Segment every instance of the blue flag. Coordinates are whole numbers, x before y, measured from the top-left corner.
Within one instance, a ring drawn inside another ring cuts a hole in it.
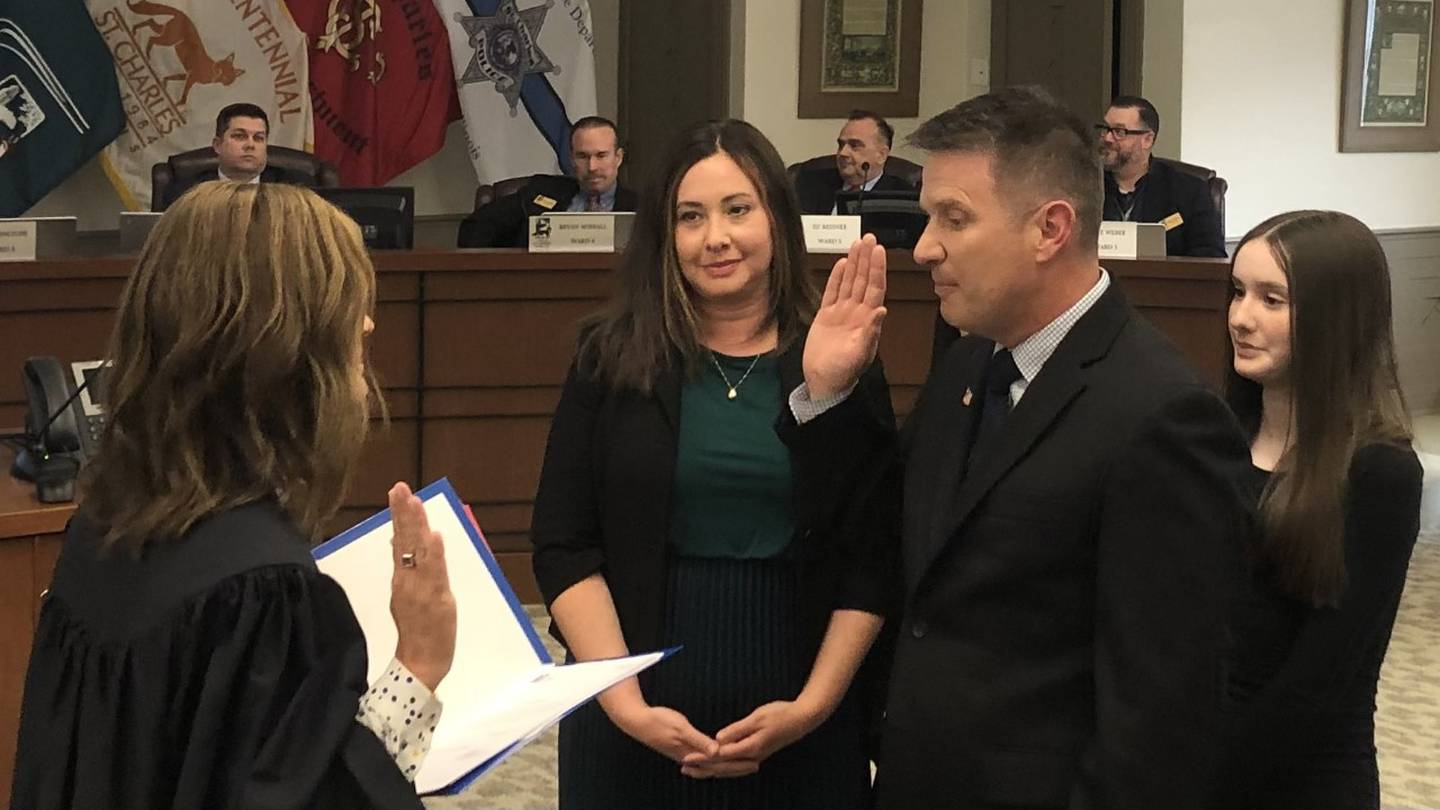
[[[115,68],[110,55],[81,0],[0,0],[0,218],[21,215],[115,138],[124,124]]]

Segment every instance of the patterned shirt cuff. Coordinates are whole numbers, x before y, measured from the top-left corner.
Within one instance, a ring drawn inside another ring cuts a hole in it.
[[[856,386],[852,386],[844,391],[831,396],[819,399],[811,399],[807,384],[802,383],[789,395],[789,405],[798,425],[802,425],[818,417],[832,408],[842,403],[853,393]]]
[[[412,782],[430,747],[443,707],[438,698],[397,659],[393,659],[385,671],[360,699],[356,719],[378,737],[407,779]]]

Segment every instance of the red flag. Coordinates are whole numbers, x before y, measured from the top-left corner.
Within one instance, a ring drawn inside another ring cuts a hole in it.
[[[432,155],[442,147],[448,123],[460,117],[447,34],[432,0],[286,0],[292,16],[307,36],[316,154],[337,166],[343,185],[379,186]]]

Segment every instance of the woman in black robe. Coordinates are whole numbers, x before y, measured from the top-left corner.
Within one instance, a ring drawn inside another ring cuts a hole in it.
[[[366,645],[346,596],[335,582],[318,572],[308,549],[338,507],[363,443],[376,388],[366,362],[362,336],[373,329],[374,274],[356,228],[339,211],[304,189],[275,184],[206,183],[186,195],[156,226],[122,295],[104,377],[111,416],[42,607],[22,707],[12,806],[15,810],[74,808],[199,808],[420,807],[412,782],[441,711],[433,693],[454,656],[455,612],[438,536],[429,530],[420,501],[401,483],[389,493],[396,527],[392,608],[399,636],[395,659],[380,680],[366,688]]]

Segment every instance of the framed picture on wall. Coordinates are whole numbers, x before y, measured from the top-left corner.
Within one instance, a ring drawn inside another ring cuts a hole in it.
[[[1440,66],[1435,62],[1436,4],[1431,0],[1346,0],[1340,138],[1340,152],[1413,152],[1440,151],[1440,99],[1433,90],[1440,82]]]
[[[888,117],[917,117],[923,0],[801,0],[798,118],[839,118],[860,107]]]

